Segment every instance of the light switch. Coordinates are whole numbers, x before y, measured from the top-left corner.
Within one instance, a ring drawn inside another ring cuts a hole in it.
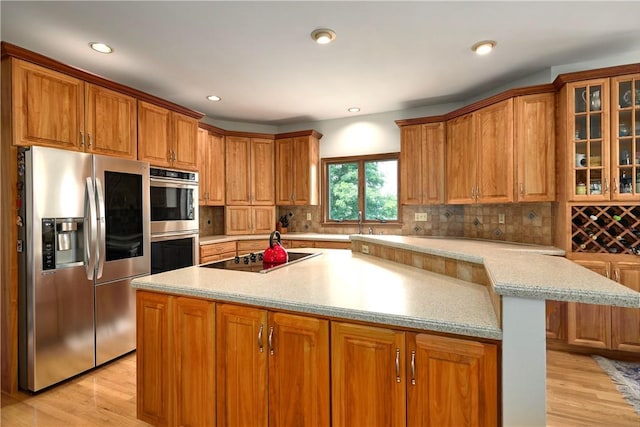
[[[505,224],[505,214],[503,213],[499,214],[498,215],[498,220],[499,224]]]
[[[415,213],[415,221],[427,221],[428,219],[428,214],[426,213]]]
[[[306,219],[309,221],[313,220],[312,219],[312,217],[311,213],[307,213],[306,215]]]

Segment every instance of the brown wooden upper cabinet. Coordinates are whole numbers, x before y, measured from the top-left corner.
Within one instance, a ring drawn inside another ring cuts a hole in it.
[[[637,201],[640,193],[640,73],[610,78],[596,79],[566,84],[560,92],[561,117],[567,121],[563,131],[562,161],[567,172],[561,176],[568,201],[584,202],[615,201]]]
[[[11,63],[13,144],[22,146],[37,145],[135,159],[136,155],[136,102],[134,98],[28,62],[12,58]]]
[[[555,93],[545,93],[516,97],[515,102],[515,153],[516,187],[515,200],[519,202],[530,202],[551,201],[555,200]]]
[[[276,164],[275,171],[276,205],[317,205],[319,201],[319,139],[321,135],[313,131],[311,135],[278,139],[275,142],[275,158]]]
[[[226,170],[226,205],[275,205],[274,167],[274,140],[265,138],[255,138],[236,136],[227,136],[225,152]]]
[[[223,206],[225,202],[225,145],[224,136],[208,132],[206,129],[198,128],[198,160],[199,182],[199,205],[218,206]]]
[[[447,203],[452,204],[481,203],[504,203],[513,201],[513,99],[508,99],[447,122]]]
[[[443,204],[445,199],[444,173],[445,155],[445,126],[443,122],[405,126],[401,127],[400,178],[400,203],[407,205]]]
[[[138,101],[138,160],[148,161],[151,165],[189,170],[197,170],[197,141],[198,121],[193,118],[144,101]]]

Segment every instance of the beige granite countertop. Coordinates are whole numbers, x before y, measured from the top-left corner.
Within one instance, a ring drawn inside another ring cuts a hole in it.
[[[565,252],[555,247],[465,239],[427,238],[405,236],[351,235],[352,239],[437,255],[484,265],[495,290],[499,295],[526,298],[578,302],[629,307],[640,307],[640,293],[633,290],[562,257]]]
[[[380,258],[344,250],[318,249],[295,249],[302,252],[321,252],[319,256],[263,274],[203,268],[196,266],[134,279],[132,286],[137,288],[292,311],[375,323],[493,339],[501,339],[502,334],[486,287]],[[381,235],[327,235],[290,233],[286,238],[306,239],[324,237],[328,240],[358,240],[426,253],[484,265],[496,293],[503,296],[580,302],[640,308],[640,294],[562,257],[563,251],[554,247],[474,240]],[[266,236],[211,236],[204,242],[265,238]]]
[[[296,249],[302,252],[321,252],[321,255],[266,273],[254,273],[213,269],[195,266],[134,279],[132,286],[137,288],[259,306],[361,321],[493,339],[501,339],[501,331],[487,289],[483,286],[440,275],[409,266],[344,250],[318,249]]]
[[[282,240],[307,240],[328,241],[349,242],[351,237],[347,234],[333,234],[311,233],[286,233],[281,235]],[[259,234],[255,235],[218,235],[200,236],[199,239],[200,245],[214,243],[218,243],[230,241],[247,240],[254,240],[269,239],[270,234]]]

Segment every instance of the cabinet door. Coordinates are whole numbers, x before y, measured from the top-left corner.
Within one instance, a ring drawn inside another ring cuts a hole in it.
[[[171,147],[169,139],[170,131],[170,111],[164,108],[151,104],[142,101],[138,101],[138,160],[146,161],[155,166],[161,166],[170,167],[171,151]]]
[[[293,178],[294,162],[294,138],[286,138],[275,141],[275,153],[276,165],[275,169],[276,195],[276,205],[294,205],[294,182]]]
[[[640,194],[640,74],[611,78],[611,176],[613,183],[613,189],[612,198],[621,201],[637,201]]]
[[[225,203],[225,141],[223,136],[214,134],[210,134],[208,138],[209,142],[209,162],[208,169],[209,187],[207,204],[213,206],[223,206]]]
[[[475,136],[477,140],[478,157],[477,162],[478,172],[477,185],[477,201],[483,203],[504,203],[513,201],[513,166],[514,162],[513,151],[513,99],[509,99],[479,110],[473,113],[475,121]]]
[[[520,202],[555,201],[555,93],[549,93],[533,95],[521,96],[516,99],[516,123],[515,144],[517,181],[516,190],[516,200]]]
[[[252,231],[252,210],[250,206],[225,206],[225,234],[233,235],[240,234],[250,234]]]
[[[570,344],[598,348],[610,348],[611,344],[611,307],[607,306],[590,304],[576,303],[570,303],[567,303],[567,323],[568,343]],[[600,274],[606,276],[609,268],[608,263],[603,261],[575,261],[575,262]]]
[[[447,203],[452,204],[470,204],[475,202],[477,167],[477,141],[474,135],[474,120],[470,113],[447,122],[447,130],[446,183]]]
[[[433,336],[422,334],[409,334],[407,351],[408,405],[408,426],[484,426],[488,427],[498,425],[497,368],[497,350],[495,345],[453,338]]]
[[[611,327],[612,337],[612,348],[618,350],[640,352],[640,308],[611,307],[612,313],[612,323]],[[636,263],[630,263],[618,262],[611,265],[614,279],[624,285],[636,291],[640,292],[640,264]]]
[[[422,152],[422,161],[423,169],[421,174],[423,195],[422,196],[423,204],[444,204],[444,192],[445,134],[444,123],[422,124],[423,145]]]
[[[274,140],[257,138],[252,138],[251,141],[251,183],[252,205],[275,205],[275,177]]]
[[[424,156],[422,150],[422,125],[413,125],[401,127],[401,147],[399,160],[400,162],[400,203],[406,205],[421,205],[423,200],[423,181],[422,177]]]
[[[198,128],[198,153],[197,162],[199,177],[199,205],[207,205],[210,189],[210,183],[209,164],[210,154],[209,133],[204,129]]]
[[[317,138],[312,136],[294,138],[293,147],[293,171],[292,178],[294,187],[293,190],[294,205],[317,205],[319,202],[319,185],[318,181],[319,167],[319,142]]]
[[[136,159],[137,153],[137,106],[135,98],[98,86],[86,83],[86,120],[85,151],[96,154],[100,154],[131,159]]]
[[[84,99],[83,84],[81,80],[16,59],[12,59],[12,71],[13,75],[12,90],[12,103],[13,144],[18,145],[39,145],[72,150],[83,150],[81,143],[83,138],[81,134],[84,130]]]
[[[251,163],[251,138],[232,136],[226,136],[225,158],[226,178],[225,182],[226,190],[226,203],[229,205],[249,205],[251,201],[250,197],[251,195],[250,171]]]
[[[275,228],[275,206],[253,206],[252,209],[252,233],[260,234],[272,232]]]
[[[269,427],[301,426],[318,427],[330,425],[329,383],[329,328],[328,321],[310,317],[270,312],[269,317]]]
[[[268,426],[267,356],[268,352],[267,343],[268,334],[267,327],[267,312],[263,310],[226,304],[216,306],[216,325],[217,329],[216,344],[217,365],[216,369],[217,377],[217,425],[226,426]]]
[[[171,298],[166,295],[142,291],[136,291],[137,341],[137,370],[137,418],[155,425],[169,425],[172,380],[174,372],[169,360],[173,337],[169,334],[170,326]]]
[[[546,337],[550,339],[562,340],[566,335],[565,329],[566,307],[567,302],[555,301],[546,301]]]
[[[171,112],[171,117],[172,137],[171,144],[173,152],[173,156],[172,167],[188,170],[197,170],[197,143],[198,121],[191,117],[179,113]]]
[[[333,427],[352,426],[389,427],[406,425],[406,390],[404,366],[405,333],[393,330],[336,322],[331,323],[332,373],[332,423]]]
[[[176,405],[174,425],[187,426],[215,426],[216,399],[215,378],[215,328],[215,306],[213,302],[191,298],[175,297],[173,330],[175,347],[175,397]]]
[[[566,159],[567,180],[568,186],[566,190],[569,201],[595,201],[610,200],[613,189],[613,183],[610,179],[609,105],[609,79],[597,79],[567,84],[567,104],[568,110],[566,139],[569,143]]]

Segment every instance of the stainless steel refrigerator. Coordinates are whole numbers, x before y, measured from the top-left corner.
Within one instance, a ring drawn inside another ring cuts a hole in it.
[[[19,384],[24,390],[37,391],[97,366],[135,349],[135,296],[130,284],[131,278],[150,273],[149,163],[41,147],[31,147],[20,151],[18,158],[19,218],[20,238],[17,249],[20,253],[19,276]]]

